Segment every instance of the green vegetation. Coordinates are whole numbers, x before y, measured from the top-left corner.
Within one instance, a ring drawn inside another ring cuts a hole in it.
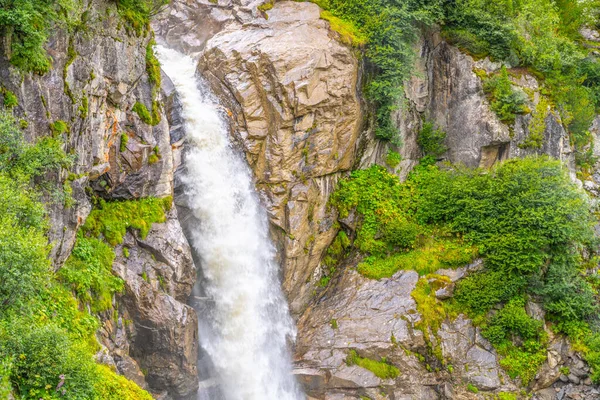
[[[97,368],[99,379],[95,386],[98,398],[104,400],[152,400],[152,396],[148,393],[140,388],[135,384],[122,376],[115,374],[111,369],[106,366],[98,366]]]
[[[150,21],[151,17],[157,14],[170,0],[116,0],[118,11],[119,13],[126,23],[126,28],[129,34],[135,34],[139,36],[147,34],[150,30]]]
[[[545,97],[541,97],[533,113],[532,118],[529,124],[529,135],[526,139],[520,146],[522,148],[526,148],[539,149],[543,147],[544,132],[546,128],[546,124],[545,120],[549,113],[548,109],[550,106],[548,101]]]
[[[77,15],[79,3],[73,0],[61,0],[50,2],[31,0],[8,0],[3,2],[0,12],[0,30],[8,45],[7,54],[11,64],[25,72],[32,72],[44,75],[51,67],[51,61],[44,47],[52,28],[59,27],[68,29],[73,26]]]
[[[415,217],[414,201],[412,199],[415,181],[411,180],[406,184],[401,184],[396,176],[390,174],[380,167],[373,167],[366,170],[353,171],[350,179],[341,181],[338,188],[331,198],[331,204],[337,208],[341,218],[345,218],[351,209],[355,209],[363,218],[357,229],[354,245],[360,251],[369,255],[359,264],[358,269],[363,275],[376,279],[390,276],[400,269],[416,269],[423,275],[434,271],[441,267],[456,267],[469,262],[477,253],[477,249],[468,243],[464,242],[461,237],[449,232],[420,224]]]
[[[161,119],[159,110],[159,106],[157,101],[152,101],[152,115],[144,104],[139,102],[136,102],[132,109],[132,111],[136,112],[141,120],[145,123],[149,125],[155,126],[159,123]]]
[[[596,110],[600,105],[600,65],[579,34],[579,28],[584,25],[597,26],[596,0],[586,0],[575,2],[563,0],[524,0],[517,2],[510,0],[459,0],[446,3],[444,34],[450,41],[477,57],[489,56],[493,59],[507,63],[515,67],[523,67],[538,77],[542,86],[541,92],[551,100],[552,105],[572,135],[578,153],[582,153],[591,139],[587,133]],[[513,120],[512,115],[518,113],[520,107],[518,97],[511,97],[505,86],[506,104],[502,101],[495,106],[495,111],[500,113],[500,118],[507,121]],[[535,136],[528,147],[535,147],[540,143]],[[578,160],[585,159],[579,154]]]
[[[469,383],[468,385],[467,383],[467,390],[473,393],[477,394],[479,391],[479,389],[475,386]]]
[[[120,143],[119,148],[120,152],[123,152],[127,150],[127,144],[129,140],[129,137],[127,133],[122,133],[120,137]]]
[[[330,11],[321,11],[320,17],[330,23],[330,28],[339,34],[339,38],[342,43],[356,47],[360,47],[366,45],[367,40],[366,36],[353,24],[335,16]]]
[[[446,133],[439,129],[434,129],[433,123],[425,120],[417,138],[417,142],[423,151],[426,158],[422,163],[436,161],[448,150],[444,143],[446,137]]]
[[[16,398],[53,399],[150,399],[148,394],[107,368],[96,365],[93,358],[98,346],[94,335],[99,325],[97,319],[81,309],[70,291],[57,280],[48,256],[49,247],[45,236],[48,224],[44,207],[30,184],[47,172],[70,165],[70,159],[61,149],[58,139],[45,137],[33,145],[25,143],[15,119],[10,114],[0,113],[0,278],[2,282],[0,290],[0,388],[0,395],[5,399],[11,392]],[[116,395],[112,397],[104,397],[105,389],[114,386]],[[80,247],[78,253],[85,254],[87,249]]]
[[[60,120],[58,120],[50,124],[50,129],[52,133],[53,137],[56,137],[63,134],[63,133],[67,133],[71,131],[70,130],[69,126],[66,121]]]
[[[264,13],[267,11],[272,9],[274,5],[274,0],[270,0],[258,6],[258,10]]]
[[[145,62],[146,60],[146,69],[150,83],[156,87],[160,87],[161,83],[161,71],[159,62],[154,52],[154,47],[156,43],[154,39],[153,39],[148,42],[146,49]]]
[[[350,241],[345,232],[341,230],[327,250],[326,254],[322,261],[325,271],[319,282],[320,286],[325,287],[327,286],[331,278],[335,272],[338,264],[343,258],[346,250],[350,245]]]
[[[3,103],[5,108],[12,108],[18,106],[18,99],[14,93],[6,89],[2,89],[0,92],[1,92],[4,98]]]
[[[555,322],[557,331],[567,334],[587,358],[599,378],[600,356],[600,335],[593,334],[589,325],[594,319],[598,309],[593,289],[580,272],[596,242],[592,229],[594,220],[587,197],[576,188],[559,162],[545,157],[532,157],[506,162],[487,171],[448,166],[441,168],[425,162],[415,168],[404,184],[379,166],[353,172],[350,178],[340,182],[330,201],[343,219],[353,209],[359,216],[353,247],[366,256],[356,269],[363,275],[376,279],[390,276],[400,269],[415,269],[422,277],[412,294],[423,317],[420,328],[435,333],[442,320],[459,312],[465,312],[482,326],[482,331],[503,357],[501,363],[512,377],[520,377],[524,384],[530,381],[545,358],[547,341],[541,323],[530,318],[525,311],[525,300],[533,296],[541,302],[550,320]],[[432,294],[446,284],[443,278],[431,274],[440,268],[451,268],[468,263],[478,255],[484,258],[485,269],[472,274],[457,283],[453,300],[442,304]],[[488,312],[499,305],[501,309],[492,316]]]
[[[399,165],[401,161],[401,157],[399,153],[391,150],[389,150],[385,161],[386,165],[393,169],[394,169]]]
[[[87,117],[89,109],[89,102],[88,97],[84,94],[86,93],[82,93],[82,97],[81,101],[82,103],[79,107],[80,118],[85,119]]]
[[[160,223],[165,221],[165,212],[171,208],[172,202],[172,197],[159,198],[145,198],[134,201],[124,201],[106,202],[100,199],[96,208],[91,212],[82,228],[83,234],[98,238],[102,237],[112,246],[122,243],[125,233],[128,228],[138,230],[141,238],[145,238],[150,230],[152,223]]]
[[[332,29],[340,33],[342,41],[358,46],[364,46],[364,53],[367,63],[368,78],[364,88],[366,96],[375,109],[375,132],[377,138],[399,143],[399,138],[391,118],[391,112],[397,108],[397,102],[402,94],[402,85],[404,80],[409,77],[412,71],[412,61],[414,57],[413,44],[416,39],[420,25],[426,25],[438,20],[442,14],[441,1],[424,2],[419,0],[412,0],[401,2],[394,2],[386,0],[311,0],[326,11],[321,16],[331,22]]]
[[[349,365],[357,365],[370,371],[374,374],[381,379],[394,379],[399,376],[400,372],[398,368],[388,363],[384,358],[379,361],[374,360],[367,358],[360,357],[355,350],[350,350],[350,351],[345,362]]]
[[[91,310],[95,313],[108,310],[112,307],[112,299],[114,294],[123,290],[123,281],[112,274],[112,264],[115,256],[113,248],[102,241],[93,237],[87,238],[79,232],[75,246],[68,260],[58,272],[58,276],[77,296],[80,301],[91,306]]]
[[[497,115],[500,120],[508,124],[513,125],[517,114],[522,114],[529,111],[525,106],[526,96],[524,92],[516,90],[512,85],[508,75],[507,69],[504,65],[498,74],[492,76],[484,79],[483,86],[484,90],[490,101],[490,107]]]

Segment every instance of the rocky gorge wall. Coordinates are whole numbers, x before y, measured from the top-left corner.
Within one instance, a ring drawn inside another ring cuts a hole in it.
[[[152,37],[151,32],[136,36],[123,22],[114,3],[97,0],[86,3],[81,15],[85,28],[73,32],[57,29],[47,46],[53,61],[53,69],[43,76],[28,74],[22,75],[3,58],[0,62],[0,85],[18,96],[18,103],[13,112],[28,122],[23,134],[30,141],[53,134],[50,126],[58,121],[66,125],[66,131],[57,133],[63,139],[65,151],[75,159],[72,169],[50,179],[57,183],[72,187],[73,204],[48,200],[50,227],[51,257],[56,269],[60,269],[73,248],[77,231],[92,210],[91,193],[108,200],[124,199],[133,200],[148,196],[163,197],[173,196],[173,176],[179,152],[178,145],[171,140],[165,110],[159,110],[160,122],[152,126],[142,121],[132,108],[138,101],[151,108],[153,97],[153,85],[148,76],[146,64],[146,49]],[[171,398],[186,398],[197,390],[197,315],[186,303],[196,277],[196,270],[174,208],[168,213],[166,222],[153,225],[147,237],[143,238],[137,233],[129,232],[115,251],[117,255],[112,271],[125,282],[125,289],[113,302],[113,309],[100,315],[102,326],[97,335],[102,348],[98,358],[141,386],[161,396],[169,394]]]
[[[244,152],[269,215],[274,240],[281,256],[283,286],[299,326],[295,349],[295,372],[311,399],[477,399],[522,391],[519,382],[511,379],[499,365],[499,356],[469,319],[461,317],[444,323],[434,339],[454,369],[445,369],[430,356],[423,332],[414,326],[422,319],[411,294],[418,283],[418,274],[407,270],[379,282],[362,277],[354,269],[358,260],[347,260],[325,289],[318,284],[323,274],[322,258],[341,226],[327,202],[339,179],[358,166],[384,165],[389,149],[399,151],[403,161],[393,170],[403,179],[423,155],[416,140],[425,117],[447,132],[445,160],[466,165],[487,167],[503,159],[541,152],[563,160],[574,171],[574,158],[567,133],[556,115],[547,115],[542,149],[525,149],[520,145],[528,138],[531,115],[518,115],[512,130],[491,111],[476,70],[495,71],[501,66],[486,60],[477,61],[445,42],[435,30],[423,34],[416,48],[415,76],[405,85],[405,98],[395,116],[403,143],[400,148],[375,140],[366,121],[368,112],[360,96],[361,62],[353,49],[340,43],[314,3],[278,2],[266,14],[257,9],[261,0],[201,0],[193,2],[175,1],[152,22],[158,40],[199,58],[198,73],[206,79],[230,116],[231,131],[239,150]],[[69,132],[63,133],[67,152],[77,155],[72,184],[75,205],[51,204],[51,236],[53,264],[59,269],[71,252],[77,231],[93,207],[85,188],[108,200],[173,196],[184,145],[175,96],[165,76],[160,101],[164,105],[157,126],[147,125],[131,109],[137,101],[151,106],[154,92],[146,71],[145,54],[150,37],[127,34],[113,4],[95,0],[88,4],[89,32],[55,33],[48,47],[54,61],[53,70],[43,77],[27,75],[22,79],[4,60],[0,66],[0,83],[19,97],[16,113],[30,121],[25,133],[29,140],[50,134],[49,124],[59,120],[69,122]],[[160,398],[191,399],[197,387],[198,316],[186,303],[196,278],[196,270],[177,209],[170,210],[164,223],[153,225],[146,239],[131,231],[117,247],[113,272],[125,281],[125,291],[114,300],[118,316],[102,315],[103,324],[98,336],[104,348],[99,358]],[[598,388],[591,385],[588,367],[565,340],[551,333],[547,360],[529,388],[535,399],[600,399]],[[345,363],[349,350],[357,350],[362,357],[387,359],[401,369],[398,379],[380,379],[367,369]],[[533,110],[539,100],[539,85],[534,77],[525,73],[511,80],[531,93],[528,106]],[[477,264],[453,271],[437,271],[454,282]],[[600,181],[600,176],[594,173],[582,184],[593,193]],[[53,179],[62,183],[67,179],[67,170]],[[532,302],[530,312],[540,318],[539,308]],[[598,136],[600,124],[598,118],[591,130]],[[469,383],[481,391],[476,394],[466,388]],[[129,139],[121,146],[123,132]]]

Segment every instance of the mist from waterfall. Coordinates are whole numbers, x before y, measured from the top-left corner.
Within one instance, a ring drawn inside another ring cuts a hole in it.
[[[163,69],[173,82],[181,103],[187,143],[184,163],[186,170],[182,179],[189,208],[197,221],[188,231],[188,238],[200,263],[203,276],[202,289],[210,304],[209,312],[199,315],[200,324],[199,335],[200,345],[212,360],[222,396],[228,400],[295,400],[304,398],[293,375],[287,340],[295,338],[295,328],[280,286],[274,248],[268,237],[268,219],[256,195],[250,171],[243,158],[232,146],[229,140],[226,114],[201,78],[195,76],[196,63],[192,58],[158,45],[156,49]]]

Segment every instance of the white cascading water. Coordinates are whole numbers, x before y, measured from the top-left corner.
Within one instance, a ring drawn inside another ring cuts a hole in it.
[[[157,46],[158,57],[166,74],[171,78],[181,102],[188,147],[185,159],[186,172],[183,181],[189,208],[200,223],[192,228],[189,239],[200,261],[205,280],[205,292],[214,303],[210,315],[198,315],[201,320],[200,344],[211,358],[217,372],[222,394],[227,400],[298,400],[304,398],[293,376],[287,340],[295,338],[295,328],[280,286],[274,248],[269,239],[267,218],[255,193],[251,174],[241,155],[236,153],[230,143],[222,109],[202,81],[195,76],[196,62],[190,57],[168,48]]]

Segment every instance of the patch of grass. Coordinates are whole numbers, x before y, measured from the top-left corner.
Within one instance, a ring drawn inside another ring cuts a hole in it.
[[[127,145],[129,138],[128,134],[126,133],[122,133],[120,137],[120,143],[119,148],[120,152],[125,152],[127,149]]]
[[[152,101],[152,115],[144,104],[140,102],[136,102],[132,109],[139,117],[143,122],[149,125],[155,126],[159,123],[161,119],[160,117],[159,106],[157,101]]]
[[[479,389],[475,386],[469,383],[467,386],[467,390],[473,393],[477,394],[479,391]]]
[[[18,106],[18,99],[16,95],[12,92],[6,89],[2,89],[1,92],[3,95],[4,99],[3,101],[4,107],[9,108],[9,109]]]
[[[364,46],[367,42],[367,37],[351,22],[337,17],[328,11],[321,11],[321,18],[329,22],[331,30],[339,34],[340,41],[345,44],[357,47]]]
[[[115,255],[113,249],[103,241],[92,237],[88,238],[83,236],[80,231],[72,253],[58,273],[59,279],[67,285],[77,296],[83,304],[89,304],[93,313],[105,311],[111,308],[113,295],[122,291],[124,287],[123,281],[112,274],[112,265]]]
[[[67,122],[66,122],[62,120],[58,120],[50,124],[50,129],[54,137],[58,136],[64,133],[68,133],[70,132],[70,128]]]
[[[378,361],[367,358],[360,357],[355,350],[350,350],[350,351],[345,362],[349,365],[357,365],[370,371],[375,375],[381,379],[393,379],[397,378],[401,374],[398,368],[390,364],[384,359]]]
[[[166,197],[164,198],[145,198],[133,201],[122,201],[106,202],[101,200],[96,208],[92,210],[85,223],[82,227],[84,234],[96,237],[102,236],[110,245],[115,246],[122,242],[127,229],[134,229],[138,230],[141,238],[145,238],[150,230],[152,223],[161,223],[165,221],[165,212],[171,208],[172,204],[172,197]]]
[[[425,234],[420,236],[420,241],[424,243],[418,245],[415,249],[399,253],[393,254],[384,258],[368,257],[358,265],[358,272],[367,277],[374,279],[378,279],[390,277],[399,270],[416,270],[421,276],[429,274],[443,268],[453,268],[465,265],[469,263],[478,255],[477,248],[464,242],[464,241],[450,237],[437,237],[434,235],[429,236]]]
[[[385,161],[386,165],[393,169],[395,169],[400,163],[402,159],[399,153],[390,150],[387,155]]]
[[[442,364],[445,364],[440,345],[439,340],[436,341],[437,345],[434,345],[434,340],[432,340],[431,335],[437,336],[437,333],[441,326],[441,324],[448,316],[448,308],[440,301],[435,296],[435,292],[440,289],[445,287],[450,283],[450,279],[444,276],[432,274],[428,275],[419,279],[415,288],[411,293],[411,297],[414,299],[421,317],[420,321],[418,321],[414,327],[422,331],[429,350]]]

